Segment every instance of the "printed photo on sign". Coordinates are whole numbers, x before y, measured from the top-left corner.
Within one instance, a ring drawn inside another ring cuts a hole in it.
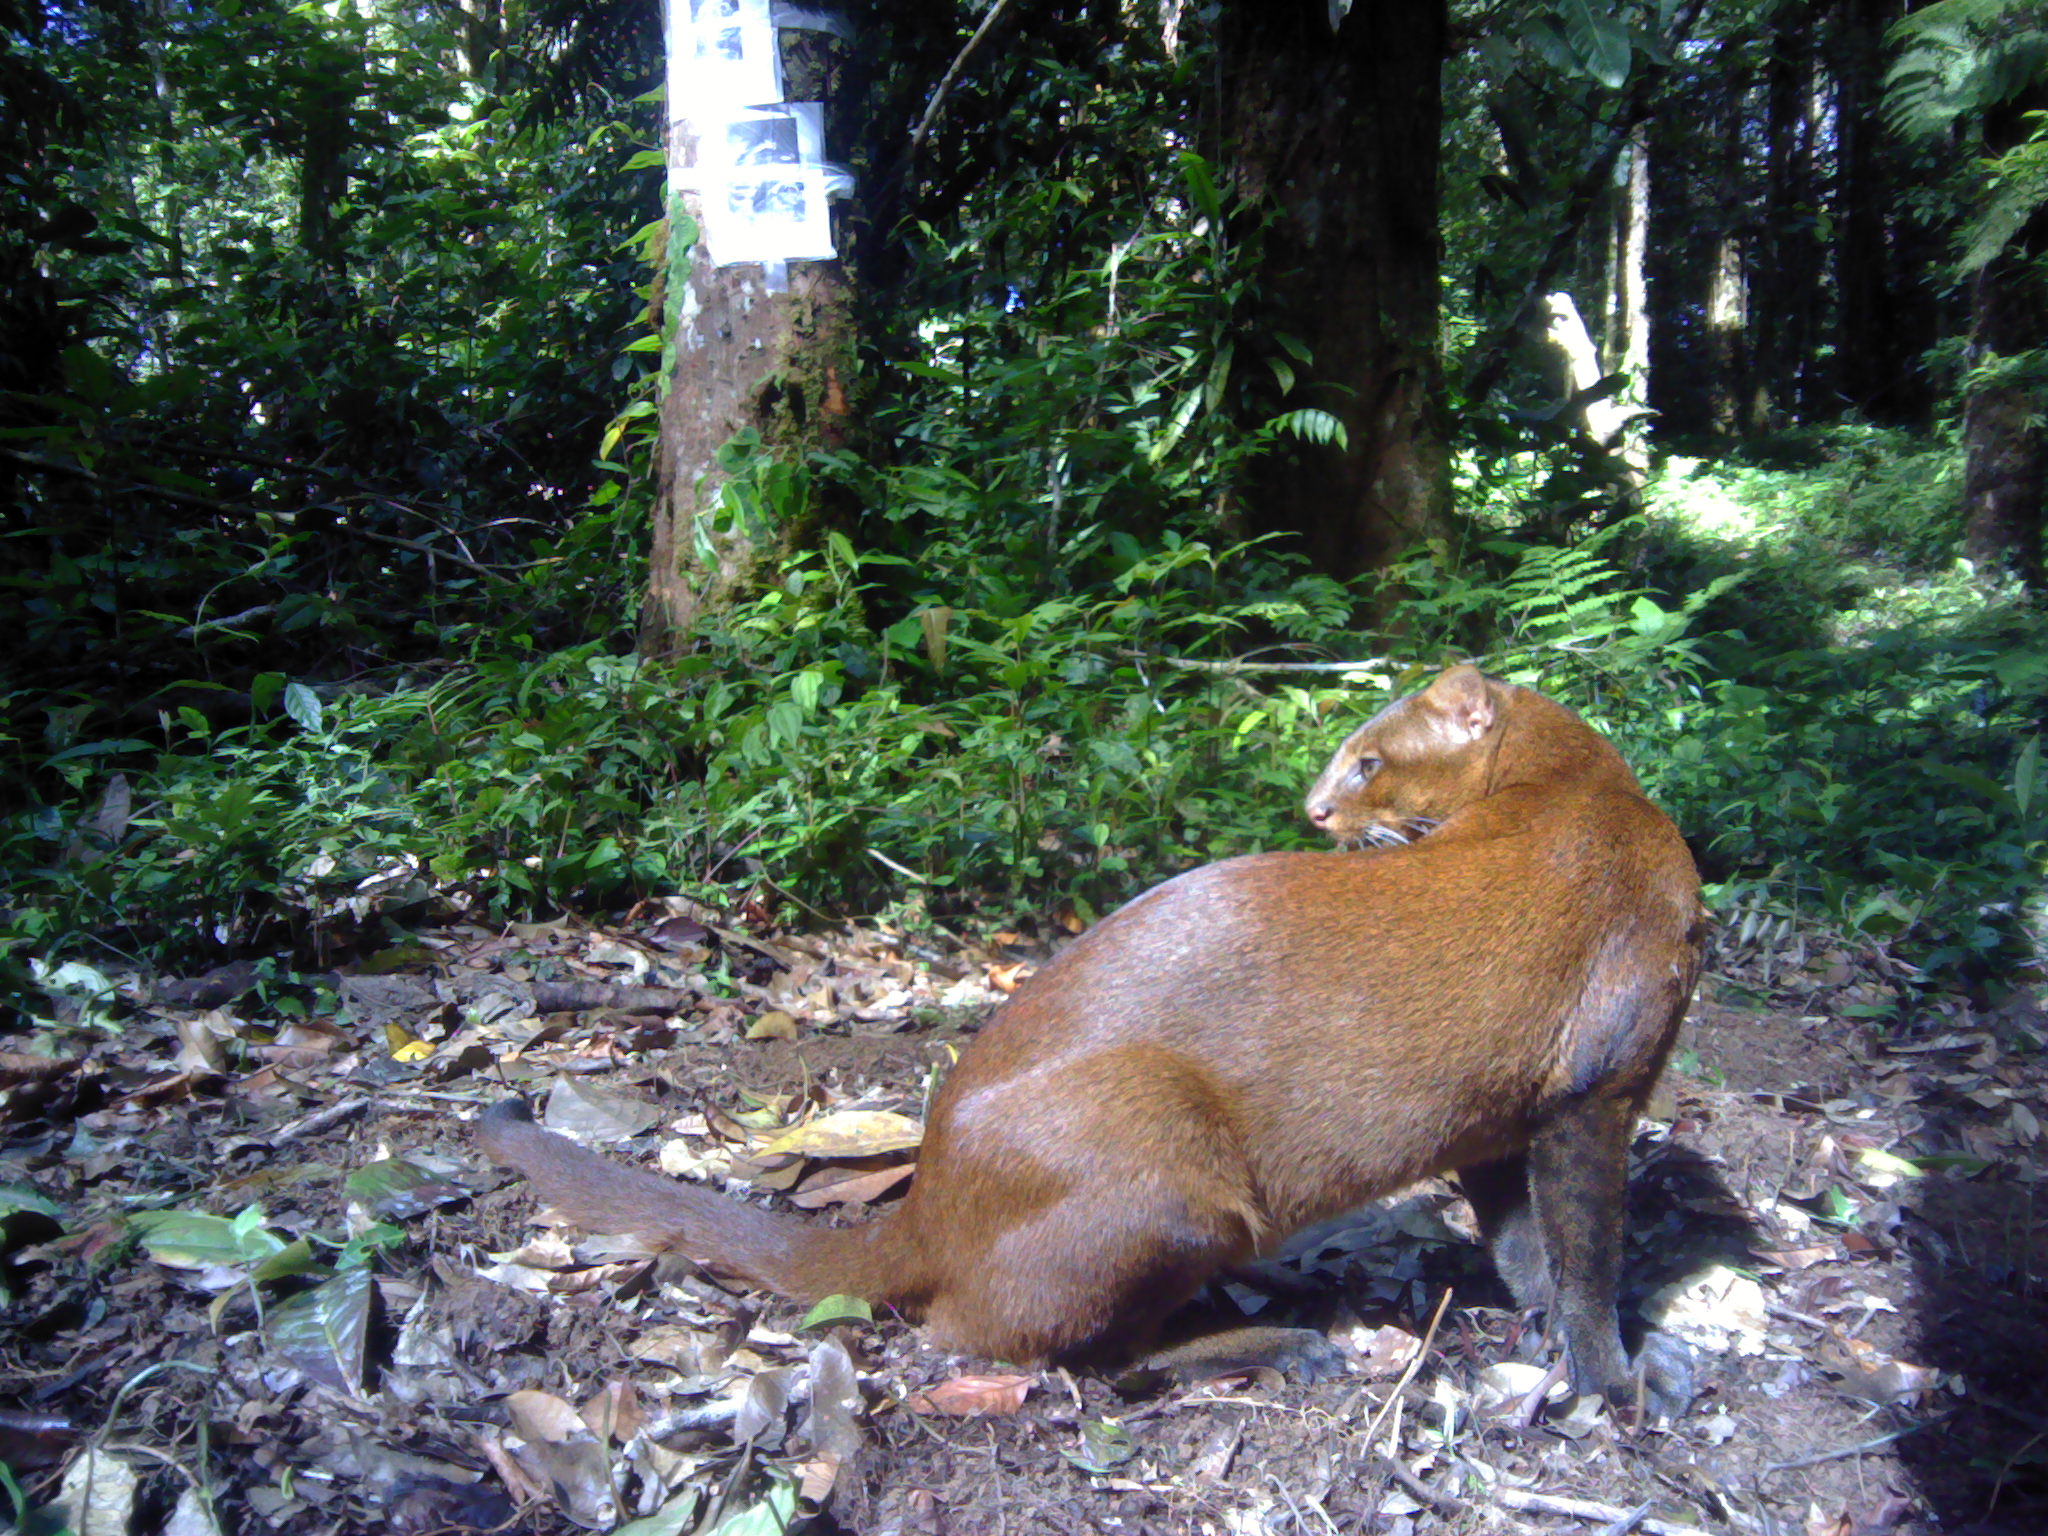
[[[706,237],[715,263],[725,265],[741,262],[831,259],[836,254],[831,238],[822,170],[805,166],[789,174],[735,177],[706,202]]]
[[[780,224],[784,235],[793,233],[808,220],[807,189],[803,181],[775,179],[733,184],[729,189],[728,212],[738,218],[755,220],[764,238],[774,239],[777,233],[770,226]]]
[[[686,20],[679,6],[676,23],[688,29],[687,46],[674,50],[690,60],[685,100],[670,105],[683,107],[689,117],[701,121],[707,116],[698,105],[705,101],[754,105],[777,100],[783,95],[777,34],[771,19],[768,0],[689,0]]]
[[[736,166],[792,165],[802,163],[803,157],[797,121],[787,114],[763,115],[733,119],[723,124],[727,163]]]

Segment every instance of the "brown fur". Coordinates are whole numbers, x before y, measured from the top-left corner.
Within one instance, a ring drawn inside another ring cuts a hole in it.
[[[1578,1389],[1629,1393],[1615,1310],[1625,1152],[1637,1113],[1661,1068],[1697,973],[1701,919],[1696,876],[1684,844],[1607,742],[1554,702],[1460,667],[1380,714],[1345,742],[1309,800],[1325,830],[1437,823],[1412,845],[1372,851],[1251,855],[1196,869],[1149,891],[1081,937],[1007,1002],[967,1051],[933,1102],[917,1174],[900,1208],[850,1230],[815,1227],[603,1160],[531,1124],[517,1104],[488,1112],[479,1133],[489,1155],[522,1170],[555,1206],[591,1229],[639,1232],[725,1273],[801,1298],[851,1291],[923,1316],[939,1345],[1017,1362],[1137,1348],[1218,1269],[1255,1257],[1296,1228],[1442,1170],[1461,1170],[1505,1278],[1524,1305],[1549,1305]]]

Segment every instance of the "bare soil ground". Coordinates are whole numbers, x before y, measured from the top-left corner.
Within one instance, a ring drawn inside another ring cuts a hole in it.
[[[1217,1287],[1214,1308],[1329,1328],[1353,1370],[1316,1386],[1257,1375],[1180,1388],[946,1358],[896,1319],[807,1321],[797,1306],[727,1292],[682,1265],[536,1228],[533,1198],[474,1153],[465,1121],[510,1084],[550,1091],[546,1117],[682,1174],[733,1178],[847,1220],[901,1192],[904,1126],[1030,946],[918,947],[880,930],[763,939],[694,914],[648,913],[625,927],[442,931],[314,985],[270,982],[246,970],[187,984],[128,983],[114,1019],[84,1014],[0,1055],[0,1457],[31,1506],[62,1500],[79,1531],[286,1532],[635,1529],[886,1533],[1727,1531],[1832,1536],[1871,1532],[2048,1532],[2048,1316],[2037,1188],[2048,1099],[2039,1011],[1938,1000],[1905,1029],[1843,1016],[1886,1002],[1882,972],[1835,955],[1768,979],[1725,955],[1688,1024],[1665,1094],[1637,1141],[1626,1309],[1692,1341],[1701,1396],[1677,1423],[1638,1427],[1544,1392],[1541,1325],[1506,1309],[1452,1185],[1432,1184],[1294,1244],[1285,1285]]]

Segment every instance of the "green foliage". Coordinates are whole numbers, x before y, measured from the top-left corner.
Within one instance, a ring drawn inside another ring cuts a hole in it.
[[[499,916],[745,887],[822,911],[1072,904],[1086,916],[1190,862],[1311,840],[1297,802],[1342,728],[1445,660],[1468,655],[1565,700],[1613,735],[1700,849],[1724,901],[1814,920],[1938,971],[1977,975],[2030,948],[2044,853],[2039,626],[1953,574],[1959,458],[1951,445],[1852,428],[1753,442],[1742,462],[1670,462],[1650,485],[1648,518],[1596,528],[1606,479],[1525,377],[1462,418],[1460,480],[1473,546],[1415,551],[1373,585],[1344,587],[1246,534],[1239,492],[1273,446],[1346,447],[1338,419],[1300,404],[1307,348],[1259,324],[1263,237],[1205,132],[1214,59],[1131,28],[1112,49],[1089,27],[1020,29],[964,78],[904,197],[903,227],[866,229],[860,442],[800,459],[744,434],[724,454],[725,492],[693,532],[711,550],[738,534],[773,556],[684,656],[655,667],[622,655],[643,579],[650,451],[688,273],[689,229],[651,219],[659,169],[598,92],[542,103],[518,82],[555,33],[529,32],[474,78],[447,15],[372,4],[333,12],[266,1],[227,14],[137,13],[143,47],[97,10],[3,55],[25,206],[0,208],[0,300],[34,367],[0,379],[1,579],[19,616],[0,699],[1,812],[0,1003],[95,993],[72,957],[90,936],[133,950],[318,947],[427,905]],[[1450,361],[1492,332],[1555,237],[1551,213],[1584,169],[1589,115],[1665,51],[1676,8],[1570,2],[1454,61],[1446,172]],[[2033,14],[1951,0],[1916,15],[1893,100],[1918,123],[2009,104],[2034,55],[1976,17]],[[962,15],[902,35],[869,88],[878,136],[954,57]],[[2003,244],[2048,186],[2038,136],[2004,152],[1971,261]],[[1262,660],[1358,660],[1355,676],[1304,686]],[[1693,102],[1719,102],[1726,36],[1691,62]],[[1668,292],[1698,289],[1692,229],[1672,238]],[[1601,239],[1559,281],[1592,293]],[[1948,212],[1945,189],[1913,188],[1924,223]]]
[[[1975,211],[1963,228],[1961,269],[1971,273],[1996,260],[2048,199],[2048,126],[2044,126],[2042,79],[2048,68],[2048,14],[2024,0],[1940,0],[1903,18],[1892,28],[1891,39],[1900,49],[1887,77],[1886,112],[1895,131],[1908,138],[1931,139],[1960,129],[1989,153],[1980,166],[1980,190]]]
[[[1741,584],[1702,605],[1692,696],[1671,710],[1662,738],[1636,758],[1646,780],[1694,837],[1726,903],[1818,923],[1944,975],[1981,976],[2016,959],[2039,960],[2043,937],[2025,899],[2048,866],[2048,813],[2038,789],[2036,729],[2048,696],[2048,651],[2038,616],[1985,591],[1952,562],[1958,531],[1953,497],[1960,470],[1954,448],[1865,430],[1824,434],[1818,463],[1801,471],[1673,466],[1654,490],[1652,580],[1694,590],[1738,574]]]
[[[1975,117],[2016,98],[2036,82],[2048,60],[2048,35],[2040,8],[2026,0],[1937,0],[1900,19],[1891,29],[1891,41],[1901,49],[1888,74],[1886,111],[1895,130],[1909,137],[1929,137],[1949,131],[1961,119]]]
[[[522,128],[516,106],[464,74],[460,21],[378,5],[325,10],[263,2],[225,14],[170,11],[128,18],[88,7],[23,42],[61,108],[32,128],[29,236],[63,328],[35,339],[36,295],[0,276],[8,325],[50,360],[39,379],[0,378],[0,420],[12,457],[0,482],[0,584],[15,596],[24,627],[6,665],[15,701],[58,693],[116,708],[187,678],[245,674],[259,664],[327,679],[428,652],[498,610],[524,607],[523,624],[563,642],[580,634],[597,598],[617,626],[633,567],[608,592],[568,592],[552,579],[553,544],[599,485],[589,457],[618,381],[636,367],[608,341],[631,313],[635,255],[617,247],[652,174],[624,174],[626,131],[600,114]],[[85,709],[76,741],[124,734]],[[250,72],[250,56],[276,59],[275,72]]]

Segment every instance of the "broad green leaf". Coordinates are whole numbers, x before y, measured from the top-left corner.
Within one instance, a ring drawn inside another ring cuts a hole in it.
[[[1212,227],[1220,226],[1222,218],[1221,204],[1214,179],[1207,162],[1203,157],[1190,151],[1181,151],[1179,158],[1184,179],[1188,187],[1192,203],[1201,215],[1209,221]]]
[[[284,1239],[247,1219],[253,1212],[258,1224],[262,1219],[261,1207],[251,1206],[235,1220],[204,1213],[173,1210],[135,1213],[125,1223],[153,1259],[174,1268],[249,1268],[281,1254],[289,1246]]]
[[[1619,89],[1628,79],[1631,59],[1631,41],[1625,24],[1599,10],[1588,0],[1557,0],[1557,13],[1574,54],[1586,74],[1609,89]]]
[[[2015,766],[2012,787],[2013,800],[2023,816],[2030,812],[2038,779],[2041,751],[2041,737],[2036,733],[2025,745]]]
[[[435,1207],[467,1198],[467,1191],[404,1159],[384,1159],[362,1166],[349,1174],[343,1185],[348,1195],[376,1216],[388,1220],[407,1220]]]
[[[47,1197],[25,1185],[17,1183],[0,1184],[0,1217],[19,1212],[25,1211],[56,1218],[61,1217],[61,1208]]]
[[[873,1322],[873,1312],[871,1304],[863,1298],[849,1295],[834,1295],[823,1298],[808,1311],[800,1325],[800,1331],[846,1321]]]
[[[284,706],[289,717],[307,732],[317,733],[322,729],[323,707],[320,700],[313,690],[302,683],[294,682],[285,687]]]
[[[1080,1447],[1078,1451],[1061,1450],[1063,1455],[1076,1466],[1094,1475],[1101,1475],[1130,1460],[1136,1453],[1136,1446],[1127,1428],[1105,1420],[1086,1420],[1080,1427]]]
[[[615,1529],[611,1536],[678,1536],[694,1527],[698,1509],[702,1501],[702,1492],[694,1486],[686,1486],[653,1514],[626,1522]]]
[[[795,1484],[778,1471],[776,1483],[762,1499],[754,1505],[727,1513],[708,1536],[784,1536],[793,1529],[798,1513],[798,1492]]]
[[[808,669],[795,675],[791,680],[791,694],[798,707],[807,715],[816,713],[825,678],[819,673]]]

